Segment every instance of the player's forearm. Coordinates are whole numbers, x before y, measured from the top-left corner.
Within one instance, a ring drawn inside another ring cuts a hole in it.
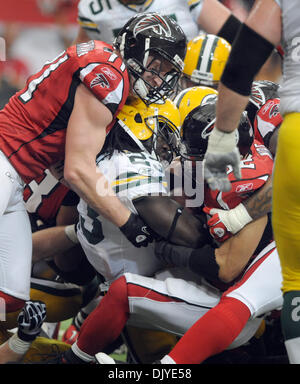
[[[5,364],[10,362],[14,362],[17,363],[21,361],[24,355],[24,353],[20,354],[21,353],[17,353],[11,350],[9,346],[9,341],[7,341],[1,345],[0,346],[0,364]]]
[[[255,220],[270,213],[272,208],[272,179],[270,176],[269,178],[263,187],[258,191],[250,197],[250,198],[243,202],[243,204],[247,210],[252,219]]]
[[[207,33],[214,34],[216,35],[224,24],[232,12],[217,0],[204,0],[202,9],[198,19],[198,23],[201,27]]]
[[[216,118],[216,126],[219,130],[230,133],[231,132],[238,127],[242,112],[244,111],[249,99],[249,96],[243,96],[228,88],[224,84],[220,83],[219,88],[220,95],[219,96],[216,109],[217,113]]]
[[[120,227],[126,223],[131,213],[120,201],[113,191],[107,180],[100,171],[96,170],[96,166],[81,164],[81,167],[76,167],[65,168],[64,176],[71,188],[92,208],[101,215],[109,220],[118,227]]]
[[[32,261],[36,262],[40,260],[54,257],[55,255],[66,251],[74,247],[76,244],[69,239],[68,238],[65,233],[65,226],[57,226],[38,231],[32,234],[32,238],[33,244]]]
[[[241,273],[254,253],[261,239],[267,223],[267,217],[265,216],[253,222],[250,223],[246,226],[238,233],[223,243],[219,248],[215,250],[216,261],[219,266],[219,278],[225,282],[231,282]]]

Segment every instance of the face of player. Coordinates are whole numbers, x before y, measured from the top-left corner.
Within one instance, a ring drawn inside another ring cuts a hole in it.
[[[156,140],[156,152],[160,160],[160,161],[164,161],[168,162],[168,165],[170,163],[173,157],[173,154],[170,147],[166,142],[161,136],[158,136]]]
[[[173,70],[175,69],[173,65],[168,61],[162,58],[152,57],[154,56],[149,56],[146,68],[147,68],[142,77],[145,82],[150,84],[153,87],[157,88],[161,86],[167,74],[168,74]]]

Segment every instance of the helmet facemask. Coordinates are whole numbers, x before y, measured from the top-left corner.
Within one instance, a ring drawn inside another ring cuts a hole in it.
[[[122,57],[126,64],[132,80],[132,88],[135,94],[147,105],[153,103],[157,103],[171,96],[176,87],[184,65],[184,60],[186,49],[186,38],[180,26],[172,19],[156,13],[150,13],[148,14],[138,15],[130,20],[121,30],[114,43],[115,48],[118,49]]]
[[[158,103],[166,98],[170,98],[176,89],[181,73],[179,66],[171,62],[164,54],[159,52],[159,50],[147,49],[143,54],[144,58],[142,63],[136,59],[131,58],[127,60],[128,69],[133,79],[132,87],[134,92],[146,105],[150,105],[152,103]],[[155,85],[150,80],[156,77],[156,82],[160,82],[160,85]],[[168,70],[163,70],[168,67]]]
[[[163,116],[159,115],[145,118],[145,123],[148,128],[153,132],[151,145],[151,153],[155,155],[158,160],[166,167],[171,163],[175,156],[179,156],[179,148],[180,138],[179,133],[177,128],[170,120]]]

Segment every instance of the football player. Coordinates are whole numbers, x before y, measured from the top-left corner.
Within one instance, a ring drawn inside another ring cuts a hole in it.
[[[18,330],[4,343],[0,345],[0,364],[11,362],[19,363],[41,331],[42,325],[46,317],[46,307],[44,303],[40,301],[36,301],[28,300],[18,315]]]
[[[211,87],[217,89],[219,82],[231,50],[231,45],[223,38],[210,34],[200,34],[200,35],[189,41],[187,47],[187,51],[184,62],[185,64],[182,77],[179,84],[180,90],[199,85]]]
[[[170,100],[166,100],[163,104],[151,104],[148,108],[141,101],[134,101],[124,106],[118,116],[118,122],[114,127],[105,144],[103,152],[98,158],[97,162],[98,166],[115,190],[116,194],[131,210],[139,212],[142,216],[147,215],[151,227],[165,237],[173,238],[177,220],[192,220],[196,226],[200,226],[199,222],[186,212],[181,212],[180,206],[167,197],[167,185],[162,164],[171,162],[178,145],[179,137],[178,126],[180,122],[178,110]],[[80,217],[77,235],[89,261],[109,284],[123,274],[130,271],[147,276],[151,276],[163,266],[154,255],[153,247],[149,245],[143,252],[136,252],[135,249],[113,225],[103,217],[99,216],[85,201],[81,200],[79,207]],[[172,337],[160,334],[155,343],[155,352],[165,350],[175,343]],[[185,233],[182,226],[179,238],[186,244],[195,241],[196,235],[192,241],[192,231]],[[145,353],[150,350],[144,347],[142,351],[136,351],[138,347],[134,341],[135,352],[143,362]],[[81,313],[74,324],[80,325],[77,320],[81,321]],[[134,337],[132,329],[129,329],[130,338]],[[61,227],[57,229],[64,235],[64,231]],[[143,337],[140,333],[139,340]]]
[[[283,116],[283,122],[281,126],[278,141],[273,181],[273,227],[282,267],[283,279],[284,304],[282,312],[282,321],[290,363],[300,363],[300,328],[293,315],[296,307],[300,289],[299,236],[299,150],[298,146],[300,113],[299,95],[300,91],[300,80],[298,46],[299,25],[300,13],[297,1],[273,0],[267,0],[257,2],[242,28],[240,34],[222,77],[222,86],[217,125],[214,134],[210,136],[210,143],[206,160],[206,176],[212,184],[217,185],[223,190],[229,187],[228,181],[224,172],[227,163],[231,163],[239,174],[238,152],[232,139],[237,120],[247,101],[250,90],[250,86],[254,76],[258,72],[277,44],[282,40],[284,49],[283,63],[284,71],[283,81],[280,91],[280,109]],[[243,48],[245,41],[255,47],[255,55],[248,59]],[[236,71],[238,60],[242,55],[249,64],[241,71]],[[222,136],[227,138],[227,146],[220,151],[217,144]],[[222,181],[216,181],[216,174]],[[234,73],[234,79],[230,76]]]
[[[91,39],[96,39],[112,43],[124,23],[133,16],[139,13],[150,12],[157,12],[174,18],[183,29],[188,39],[191,40],[199,34],[200,30],[204,30],[208,33],[216,34],[224,38],[231,44],[241,24],[239,20],[231,14],[230,10],[216,0],[164,0],[164,2],[157,0],[110,0],[106,2],[100,2],[96,0],[81,0],[78,5],[78,20],[80,28],[76,42],[85,42]]]
[[[153,329],[163,329],[183,337],[173,350],[160,361],[164,363],[198,363],[228,347],[236,347],[248,341],[255,333],[261,323],[261,316],[280,306],[282,302],[280,266],[274,243],[267,218],[265,217],[247,225],[240,233],[229,239],[218,248],[208,244],[196,249],[173,245],[162,240],[156,244],[156,256],[167,265],[174,265],[191,270],[186,275],[182,268],[178,272],[181,279],[168,276],[166,279],[154,279],[128,273],[113,282],[100,304],[88,317],[81,328],[78,340],[69,351],[55,359],[51,363],[87,363],[94,360],[94,356],[117,336],[122,330],[126,323]],[[253,131],[246,114],[240,124],[240,144],[245,153],[242,161],[245,178],[252,181],[252,191],[260,188],[271,174],[273,161],[267,149],[253,141]],[[211,107],[210,103],[192,110],[187,123],[183,128],[194,132],[183,136],[193,138],[189,143],[193,145],[182,155],[189,156],[193,160],[203,159],[207,144],[204,132],[209,134],[214,125],[206,122],[204,126],[202,117]],[[235,189],[226,195],[211,194],[208,188],[205,201],[216,206],[225,205],[232,207],[247,197],[242,187],[245,182],[234,179],[234,175],[230,172]],[[101,363],[113,363],[113,360],[103,353],[95,357]],[[223,293],[224,285],[219,289],[221,281],[229,283],[231,287]],[[273,279],[265,278],[272,272]]]
[[[45,64],[41,71],[29,78],[26,87],[14,96],[0,113],[0,166],[1,170],[0,217],[0,235],[2,256],[0,286],[1,294],[11,311],[20,310],[29,296],[31,257],[31,230],[23,199],[23,186],[42,174],[44,170],[64,159],[64,178],[72,190],[87,201],[95,210],[111,220],[135,246],[146,246],[153,236],[148,232],[144,234],[145,225],[139,217],[128,210],[113,193],[106,194],[104,175],[96,171],[95,159],[120,110],[128,97],[139,97],[146,103],[160,100],[172,92],[180,76],[186,49],[186,38],[178,24],[170,18],[154,14],[136,16],[128,22],[120,32],[114,47],[102,42],[96,41],[70,47],[53,60]],[[97,187],[102,184],[104,194],[99,194]]]

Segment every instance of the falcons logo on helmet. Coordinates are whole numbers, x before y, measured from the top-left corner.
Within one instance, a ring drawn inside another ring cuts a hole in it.
[[[259,107],[265,103],[266,102],[264,93],[261,88],[260,86],[255,85],[252,87],[251,94],[251,100]]]
[[[134,29],[133,33],[135,37],[140,33],[146,30],[151,30],[156,34],[160,36],[171,37],[171,30],[168,24],[164,18],[163,16],[160,16],[156,14],[152,14],[154,15],[149,15],[140,20],[136,25]]]

